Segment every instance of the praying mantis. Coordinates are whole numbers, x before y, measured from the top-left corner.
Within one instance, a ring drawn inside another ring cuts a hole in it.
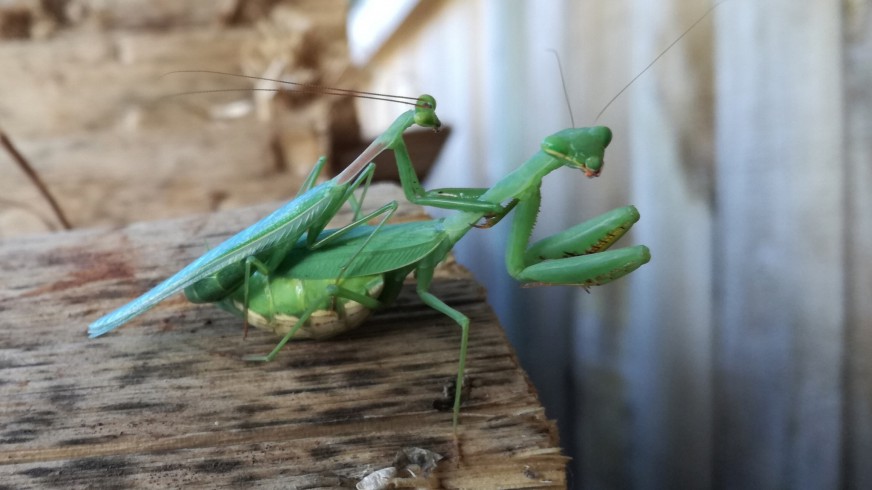
[[[363,184],[365,194],[375,167],[370,161],[386,149],[394,150],[407,199],[418,204],[455,209],[478,210],[494,214],[502,210],[500,205],[476,200],[485,189],[441,189],[425,191],[416,177],[402,135],[404,131],[413,125],[438,129],[441,124],[435,112],[436,99],[426,94],[416,100],[414,109],[401,114],[392,125],[344,170],[334,178],[319,185],[313,185],[325,162],[322,157],[305,181],[298,196],[263,219],[228,239],[140,297],[93,322],[88,329],[89,336],[93,338],[109,332],[150,309],[173,294],[183,290],[191,302],[211,302],[221,300],[231,292],[246,284],[254,268],[264,273],[274,268],[301,236],[306,235],[307,247],[314,250],[321,245],[317,238],[344,203],[350,202],[355,209],[355,220],[345,228],[349,230],[380,215],[385,223],[397,207],[396,202],[388,203],[365,216],[359,216],[360,209],[352,194]]]
[[[617,209],[527,247],[540,206],[542,177],[562,167],[576,168],[592,178],[601,172],[605,150],[613,136],[607,127],[570,128],[544,138],[539,152],[490,188],[453,188],[424,191],[415,174],[401,133],[413,124],[437,129],[440,123],[435,114],[435,99],[426,95],[417,98],[414,110],[405,112],[346,169],[329,181],[315,186],[315,180],[324,163],[323,157],[306,180],[298,196],[262,220],[231,237],[143,295],[92,323],[87,331],[92,338],[108,333],[182,289],[191,302],[212,302],[243,317],[245,322],[285,335],[270,354],[245,358],[252,361],[271,361],[298,332],[303,337],[325,338],[347,330],[362,322],[371,310],[389,305],[397,296],[408,273],[415,271],[418,297],[427,305],[451,318],[462,330],[456,387],[462,386],[468,344],[469,318],[429,292],[435,267],[467,232],[484,218],[486,227],[492,226],[514,210],[515,214],[505,259],[509,273],[522,283],[534,284],[591,286],[605,283],[628,274],[650,260],[650,252],[642,245],[607,251],[640,217],[632,206]],[[455,214],[443,219],[397,225],[385,224],[398,205],[393,201],[362,217],[352,193],[363,184],[364,196],[375,165],[367,162],[386,149],[394,150],[406,196],[411,202],[456,210]],[[346,227],[324,231],[329,221],[346,201],[355,209],[355,219]],[[458,425],[462,391],[457,389],[453,409],[453,426]],[[378,225],[364,224],[380,216]]]
[[[415,271],[417,294],[425,304],[451,318],[462,329],[456,387],[463,385],[470,321],[467,317],[429,292],[435,269],[459,240],[484,217],[494,224],[515,209],[506,256],[507,272],[522,283],[538,285],[576,285],[585,287],[603,284],[628,274],[650,260],[649,249],[643,245],[607,250],[639,220],[639,212],[632,206],[618,208],[528,246],[541,202],[541,181],[544,176],[564,166],[595,175],[602,166],[602,156],[611,139],[611,131],[606,127],[564,129],[544,139],[539,152],[480,196],[481,201],[497,204],[510,201],[495,218],[481,211],[460,211],[443,219],[372,227],[362,226],[345,233],[341,230],[327,230],[319,237],[326,245],[315,251],[309,250],[301,240],[269,275],[256,271],[248,284],[249,291],[238,290],[220,302],[222,308],[244,316],[255,326],[285,335],[268,355],[246,357],[251,361],[272,361],[289,340],[301,332],[308,338],[327,337],[354,327],[364,320],[369,311],[389,305],[398,296],[406,276]],[[453,408],[453,426],[458,426],[462,392],[456,389]],[[247,308],[243,303],[249,293]]]

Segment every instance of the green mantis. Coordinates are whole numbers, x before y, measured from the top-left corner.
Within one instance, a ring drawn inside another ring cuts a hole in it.
[[[566,129],[544,139],[540,152],[478,197],[481,201],[496,204],[508,202],[495,217],[481,211],[460,211],[446,218],[429,221],[325,231],[318,238],[324,245],[316,251],[308,249],[302,239],[291,249],[279,266],[268,274],[254,272],[246,290],[238,290],[219,303],[223,308],[246,317],[253,325],[285,335],[275,348],[265,356],[248,357],[249,360],[271,361],[291,338],[324,338],[352,328],[364,320],[369,311],[389,305],[397,297],[408,274],[415,271],[417,294],[425,304],[451,318],[462,329],[456,386],[462,386],[468,344],[469,318],[429,292],[435,267],[461,238],[484,217],[494,224],[515,209],[506,256],[506,265],[509,273],[522,283],[532,284],[592,286],[605,283],[627,274],[649,261],[650,253],[643,245],[607,251],[640,217],[633,206],[619,208],[528,246],[541,200],[540,184],[544,176],[564,166],[595,175],[602,167],[604,150],[611,140],[611,131],[604,127]],[[458,388],[454,398],[453,423],[458,424],[462,392]]]
[[[247,228],[211,250],[137,299],[98,319],[89,326],[88,332],[92,338],[105,334],[148,310],[175,293],[183,290],[192,302],[217,302],[246,284],[254,268],[264,273],[273,269],[304,234],[308,249],[317,249],[321,244],[317,238],[343,204],[350,202],[355,209],[355,220],[345,228],[350,229],[381,215],[383,224],[397,207],[396,203],[389,203],[365,216],[359,216],[359,206],[353,198],[353,192],[361,186],[368,186],[374,168],[370,161],[385,149],[392,149],[395,153],[406,195],[410,201],[421,204],[496,213],[501,209],[500,205],[476,200],[482,189],[443,189],[424,191],[416,177],[401,134],[413,124],[438,129],[441,123],[435,113],[435,99],[428,95],[423,95],[414,102],[415,109],[404,113],[354,161],[335,178],[315,186],[315,181],[324,163],[322,158],[305,181],[300,193],[297,197],[262,220]]]
[[[491,188],[454,188],[425,191],[416,177],[401,133],[413,124],[438,129],[434,98],[425,95],[417,98],[415,110],[404,113],[360,156],[335,178],[316,186],[314,182],[325,160],[320,160],[295,199],[213,249],[143,295],[89,325],[90,337],[102,336],[183,289],[191,302],[217,302],[220,306],[242,316],[247,323],[285,335],[271,353],[248,360],[271,361],[291,338],[325,338],[362,323],[370,311],[390,304],[396,298],[408,273],[416,272],[418,297],[427,305],[451,318],[462,328],[457,383],[461,387],[468,344],[469,319],[429,292],[435,267],[467,232],[484,219],[488,227],[515,211],[506,257],[508,273],[523,283],[591,286],[608,282],[635,270],[651,258],[646,246],[606,250],[640,218],[634,207],[619,208],[527,247],[541,203],[540,187],[543,176],[565,166],[595,177],[602,169],[604,152],[612,137],[610,129],[601,126],[566,129],[544,139],[539,152]],[[372,158],[385,149],[394,150],[406,196],[411,202],[456,210],[455,214],[443,219],[397,225],[385,224],[398,205],[391,202],[362,217],[352,193],[363,185],[364,195],[373,171]],[[329,221],[346,201],[355,209],[355,220],[343,228],[324,231]],[[453,423],[458,424],[462,390],[456,390]],[[375,226],[364,224],[380,216]]]

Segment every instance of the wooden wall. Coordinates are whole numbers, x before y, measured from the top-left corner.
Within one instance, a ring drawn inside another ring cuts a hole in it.
[[[539,233],[543,236],[626,202],[637,205],[643,217],[627,242],[648,244],[654,259],[630,277],[590,292],[560,288],[518,289],[504,273],[502,229],[482,231],[460,245],[459,258],[487,285],[490,297],[551,414],[558,419],[565,449],[574,457],[571,477],[583,488],[870,488],[872,479],[872,283],[872,182],[870,132],[872,117],[872,1],[814,2],[727,0],[624,92],[599,120],[616,132],[604,174],[593,182],[566,171],[547,180]],[[368,63],[375,89],[437,95],[440,117],[456,129],[429,186],[488,185],[533,153],[542,137],[570,125],[551,48],[560,52],[577,125],[590,125],[604,104],[712,5],[702,0],[549,1],[462,1],[422,2]],[[387,121],[374,106],[366,122],[373,133]]]

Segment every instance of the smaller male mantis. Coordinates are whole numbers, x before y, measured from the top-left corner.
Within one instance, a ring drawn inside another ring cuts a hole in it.
[[[422,188],[414,172],[402,135],[412,124],[437,129],[442,125],[435,113],[436,100],[428,95],[421,95],[414,104],[416,108],[404,113],[339,175],[319,185],[315,185],[315,181],[324,163],[323,157],[307,178],[298,196],[265,218],[228,239],[149,291],[133,301],[98,319],[89,326],[89,336],[93,338],[105,334],[148,310],[175,293],[184,290],[188,298],[195,302],[218,301],[240,287],[250,276],[253,268],[266,273],[274,268],[305,233],[308,248],[315,249],[322,245],[317,238],[345,202],[353,199],[353,192],[363,184],[366,190],[375,167],[370,161],[387,148],[394,151],[407,198],[414,203],[456,209],[479,210],[487,214],[499,213],[501,205],[476,200],[483,189],[442,189],[426,191]],[[378,216],[385,222],[398,206],[393,201],[365,216],[357,216],[345,229],[350,229]],[[352,91],[345,91],[351,95],[361,95]]]

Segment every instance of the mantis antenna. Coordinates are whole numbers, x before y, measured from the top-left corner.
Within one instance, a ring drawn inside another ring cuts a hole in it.
[[[413,97],[393,95],[349,89],[344,89],[313,84],[289,81],[264,77],[209,70],[179,70],[166,73],[160,77],[184,73],[201,73],[265,81],[294,86],[293,91],[305,93],[332,95],[345,95],[359,98],[385,101],[417,106],[418,97]],[[235,89],[220,89],[192,91],[171,95],[175,96],[210,93],[233,92],[253,92],[260,91],[277,92],[279,89],[263,88],[239,88]]]
[[[727,0],[718,0],[710,7],[694,22],[663,50],[646,66],[636,75],[614,96],[609,100],[595,118],[593,123],[596,123],[603,114],[610,106],[617,99],[638,79],[644,74],[659,60],[691,31],[716,8]]]
[[[568,110],[572,127],[576,127],[569,98],[568,92],[565,81],[565,77],[563,72],[562,65],[559,55],[556,50],[552,49],[547,50],[554,54],[557,63],[561,81],[564,95]]]

